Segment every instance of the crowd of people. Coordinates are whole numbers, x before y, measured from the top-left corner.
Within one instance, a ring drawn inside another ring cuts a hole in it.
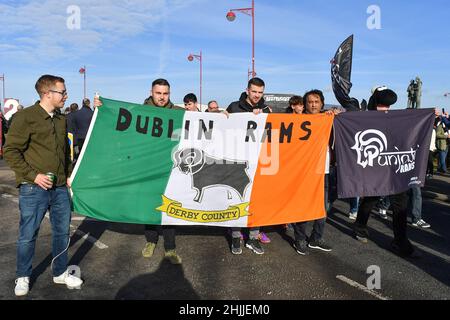
[[[49,75],[44,75],[38,79],[35,87],[40,99],[32,106],[17,113],[11,123],[4,148],[5,159],[15,173],[20,195],[20,214],[19,239],[17,245],[17,264],[15,294],[20,297],[28,293],[36,240],[40,225],[49,207],[53,242],[53,281],[58,284],[66,284],[69,288],[82,286],[83,280],[67,271],[69,239],[69,228],[71,213],[69,192],[70,184],[69,177],[77,157],[71,160],[66,132],[73,132],[77,156],[82,151],[93,112],[88,98],[83,100],[81,110],[74,102],[65,112],[61,112],[68,97],[64,79]],[[387,218],[386,211],[391,205],[393,215],[393,236],[392,249],[401,256],[415,256],[416,251],[406,235],[408,210],[413,217],[413,225],[424,228],[431,227],[422,219],[420,187],[414,187],[410,191],[384,197],[369,197],[348,199],[350,206],[349,219],[353,220],[354,238],[362,242],[367,242],[369,236],[367,225],[371,211],[378,204],[381,218]],[[245,91],[222,112],[216,100],[209,101],[206,112],[221,112],[227,117],[233,113],[246,112],[256,114],[273,112],[263,99],[265,84],[263,80],[255,77],[249,80]],[[293,247],[299,255],[306,255],[310,249],[329,252],[333,249],[325,240],[326,217],[313,221],[292,223],[289,227],[293,228],[294,234]],[[165,257],[173,264],[181,264],[182,260],[176,249],[176,227],[169,225],[164,226],[144,225],[146,242],[141,255],[146,258],[152,257],[161,233],[164,240]],[[189,112],[200,112],[196,95],[192,93],[186,94],[183,100],[184,108],[174,105],[170,99],[170,83],[164,79],[157,79],[152,82],[150,96],[144,100],[144,105],[153,108],[184,109]],[[263,244],[271,241],[267,234],[259,227],[247,228],[230,228],[232,254],[238,255],[242,253],[242,245],[259,255],[264,254]],[[316,89],[306,92],[303,96],[295,95],[291,97],[286,113],[299,114],[318,114],[339,115],[340,109],[324,110],[325,100],[322,91]],[[438,171],[445,173],[449,122],[448,114],[436,112],[436,118],[430,156],[428,175],[434,174],[432,158],[437,150],[439,157]],[[324,177],[325,196],[324,204],[327,214],[336,198],[333,191],[336,181],[334,151],[330,140]],[[396,92],[384,87],[375,88],[369,102],[369,110],[386,111],[397,101]],[[96,95],[93,107],[102,107],[102,101]],[[311,234],[307,234],[306,227],[309,222],[313,224]],[[54,173],[55,179],[51,176],[49,172]]]

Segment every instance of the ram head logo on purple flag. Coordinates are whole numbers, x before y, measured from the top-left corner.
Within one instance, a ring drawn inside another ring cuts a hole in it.
[[[381,131],[373,129],[362,131],[357,132],[355,136],[355,145],[351,149],[356,151],[357,155],[357,164],[361,165],[364,169],[368,165],[373,167],[373,161],[379,157],[383,151],[387,150],[387,140],[385,135]]]

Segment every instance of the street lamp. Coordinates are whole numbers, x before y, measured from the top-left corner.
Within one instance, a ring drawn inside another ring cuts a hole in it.
[[[200,100],[199,98],[200,104],[200,111],[202,107],[202,52],[200,49],[200,54],[198,55],[190,53],[188,57],[187,56],[188,61],[192,62],[194,59],[195,58],[199,60],[200,64]]]
[[[254,0],[252,0],[252,7],[250,8],[246,8],[230,9],[226,16],[227,20],[231,22],[235,20],[236,16],[234,12],[239,12],[243,13],[252,17],[252,70],[251,72],[252,78],[256,76],[255,67],[255,57],[254,51],[255,53],[254,38],[254,29],[255,11]]]

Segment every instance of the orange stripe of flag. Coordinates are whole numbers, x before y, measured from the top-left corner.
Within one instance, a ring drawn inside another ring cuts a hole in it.
[[[326,154],[334,116],[330,116],[323,114],[313,115],[269,114],[266,123],[272,123],[272,142],[263,144],[259,159],[259,163],[254,179],[249,210],[251,214],[248,218],[248,226],[275,225],[290,222],[296,222],[313,220],[325,217],[324,198],[324,178]],[[286,142],[288,137],[284,136],[284,143],[278,143],[281,137],[280,130],[283,124],[286,129],[292,122],[292,131],[291,142]],[[300,140],[308,135],[308,128],[312,132],[307,140]]]

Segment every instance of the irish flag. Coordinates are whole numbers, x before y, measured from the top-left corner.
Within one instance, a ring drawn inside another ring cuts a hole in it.
[[[102,98],[103,106],[96,109],[83,150],[71,177],[74,211],[100,220],[145,224],[238,226],[242,227],[272,225],[318,219],[325,216],[324,199],[324,177],[326,156],[333,117],[324,114],[310,115],[240,113],[227,116],[220,113],[189,112],[146,106]]]

